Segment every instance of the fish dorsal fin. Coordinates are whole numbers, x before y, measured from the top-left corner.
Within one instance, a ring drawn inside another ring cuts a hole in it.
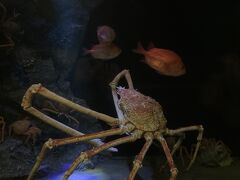
[[[151,40],[149,44],[148,43],[148,48],[147,49],[149,50],[155,48],[155,46],[153,42]]]
[[[137,48],[132,50],[134,52],[140,54],[145,54],[146,51],[143,47],[140,41],[139,43],[138,41]]]

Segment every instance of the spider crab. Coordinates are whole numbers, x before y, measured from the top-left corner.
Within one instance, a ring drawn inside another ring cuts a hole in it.
[[[35,174],[44,158],[46,151],[49,149],[68,144],[91,140],[92,144],[94,139],[115,135],[126,134],[126,136],[106,143],[93,142],[97,146],[85,152],[81,152],[63,176],[63,180],[69,179],[69,177],[80,163],[105,150],[124,143],[133,142],[141,138],[145,138],[145,143],[133,163],[133,167],[128,177],[128,180],[132,180],[135,178],[137,171],[141,168],[143,159],[154,139],[160,142],[166,156],[171,173],[170,180],[174,180],[176,177],[178,172],[173,160],[172,154],[180,145],[182,141],[184,132],[189,131],[198,131],[197,143],[193,158],[189,164],[188,169],[191,167],[196,157],[203,134],[203,127],[200,125],[184,127],[173,130],[166,127],[167,120],[164,116],[161,105],[158,102],[151,98],[142,94],[134,89],[131,77],[128,70],[122,70],[113,80],[110,84],[112,91],[113,99],[118,118],[114,118],[110,116],[97,112],[79,105],[59,96],[43,87],[40,84],[31,86],[24,96],[22,105],[25,110],[40,118],[42,120],[53,125],[58,128],[74,136],[76,136],[60,139],[50,139],[44,144],[28,177],[28,180],[33,179],[34,174]],[[31,104],[32,95],[37,93],[50,99],[61,103],[75,110],[94,117],[107,123],[112,127],[112,129],[90,134],[84,135],[77,131],[77,132],[55,121],[51,121],[48,117],[34,108]],[[164,137],[165,135],[176,136],[180,137],[173,148],[172,153],[168,147],[167,143]],[[128,89],[122,88],[118,88],[117,86],[122,77],[125,77],[128,84]]]
[[[42,110],[46,112],[47,112],[57,115],[58,117],[61,116],[65,117],[70,122],[74,121],[79,127],[79,121],[71,115],[70,114],[75,111],[59,103],[55,103],[47,100],[47,101],[44,102],[44,108],[40,109]]]
[[[37,136],[41,135],[41,131],[38,127],[34,126],[30,120],[29,121],[29,117],[25,117],[25,118],[16,121],[9,125],[9,136],[11,136],[13,134],[18,135],[22,135],[26,136],[24,143],[26,144],[30,141],[28,140],[32,140],[32,144],[35,145],[36,140]]]

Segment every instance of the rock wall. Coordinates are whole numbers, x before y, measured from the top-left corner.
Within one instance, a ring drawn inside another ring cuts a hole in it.
[[[49,138],[60,138],[67,137],[65,134],[39,121],[37,118],[30,116],[32,123],[42,129],[42,133],[34,146],[28,144],[24,144],[24,137],[7,137],[8,126],[13,122],[29,115],[21,109],[21,104],[22,98],[27,88],[34,83],[41,83],[46,87],[58,94],[76,102],[84,106],[88,106],[85,100],[75,97],[71,89],[70,82],[71,81],[70,72],[75,65],[82,47],[82,44],[91,11],[103,0],[44,0],[26,1],[22,0],[18,1],[11,0],[3,3],[8,11],[6,16],[10,16],[15,11],[20,15],[14,20],[22,29],[21,33],[17,34],[11,34],[12,38],[15,42],[15,46],[11,48],[1,48],[0,51],[0,115],[4,117],[7,125],[5,130],[6,138],[0,146],[1,159],[0,164],[0,178],[19,177],[27,175],[32,166],[37,154],[40,150],[43,143]],[[41,171],[48,173],[67,162],[72,161],[83,150],[89,148],[89,145],[81,143],[75,146],[70,146],[57,149],[49,153],[48,159],[41,167]],[[103,129],[96,119],[88,117],[77,112],[71,112],[71,116],[79,120],[79,126],[65,117],[49,113],[50,116],[84,133],[95,132]],[[40,107],[43,106],[41,98],[36,98],[34,104]]]

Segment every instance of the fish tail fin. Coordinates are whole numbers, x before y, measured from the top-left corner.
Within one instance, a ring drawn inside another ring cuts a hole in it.
[[[155,46],[153,42],[151,40],[148,45],[148,50],[155,48]]]
[[[143,47],[140,41],[139,43],[138,41],[137,48],[132,50],[134,52],[140,54],[145,54],[146,51]]]

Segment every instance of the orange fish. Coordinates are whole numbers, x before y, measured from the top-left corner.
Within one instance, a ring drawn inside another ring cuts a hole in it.
[[[159,73],[163,75],[177,77],[175,76],[180,76],[186,73],[185,65],[183,63],[179,55],[172,51],[167,49],[162,49],[154,47],[153,43],[150,48],[147,50],[144,49],[141,43],[138,43],[138,45],[137,49],[134,49],[133,52],[144,55],[145,57],[144,62]]]
[[[99,43],[112,43],[114,40],[116,36],[115,32],[111,27],[104,25],[103,26],[99,26],[97,29],[97,36]]]
[[[99,43],[101,44],[94,45],[91,49],[85,50],[85,54],[91,54],[92,57],[97,59],[108,60],[113,59],[120,55],[122,51],[119,47],[114,44],[110,43],[112,44],[104,43]]]

